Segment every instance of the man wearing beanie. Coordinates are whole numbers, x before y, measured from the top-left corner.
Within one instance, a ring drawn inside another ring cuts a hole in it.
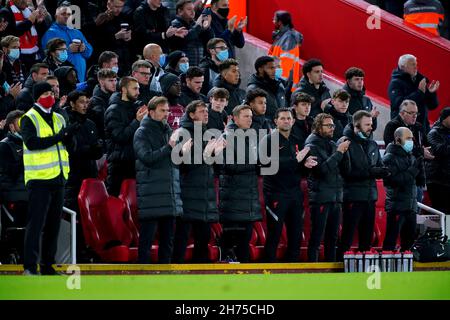
[[[170,73],[165,73],[160,79],[160,84],[163,95],[168,99],[170,111],[170,114],[168,118],[168,123],[173,130],[177,129],[179,127],[181,119],[184,113],[184,108],[179,102],[181,94],[181,82],[179,78],[175,75]]]
[[[427,175],[427,184],[428,190],[432,204],[432,207],[443,212],[448,215],[450,214],[450,130],[450,107],[446,107],[441,112],[440,118],[434,125],[428,135],[428,142],[431,147],[431,151],[434,156],[434,159],[426,163]]]
[[[52,110],[55,100],[51,85],[46,82],[37,82],[33,87],[33,97],[36,102],[31,109],[27,111],[19,123],[23,140],[24,181],[29,195],[29,203],[25,235],[24,254],[24,275],[38,275],[37,264],[39,258],[39,252],[41,252],[40,265],[40,273],[44,275],[54,275],[58,273],[51,267],[55,262],[55,256],[57,248],[57,242],[64,200],[64,188],[69,172],[69,161],[66,146],[74,133],[78,128],[77,124],[67,126],[64,117]],[[41,246],[41,233],[42,235],[42,249]]]
[[[189,59],[183,51],[177,50],[169,54],[167,58],[168,63],[166,67],[166,71],[173,74],[177,76],[181,76],[181,75],[186,73],[189,67]]]

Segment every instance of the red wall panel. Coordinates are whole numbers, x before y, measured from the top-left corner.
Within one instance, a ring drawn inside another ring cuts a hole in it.
[[[399,55],[410,53],[418,58],[419,70],[429,78],[438,80],[442,83],[438,93],[440,104],[440,109],[444,106],[450,106],[450,42],[444,39],[436,37],[414,27],[409,27],[404,24],[403,20],[388,14],[383,11],[381,17],[381,28],[377,30],[369,30],[366,25],[369,14],[365,12],[369,4],[362,1],[352,0],[322,0],[318,1],[304,0],[247,0],[249,18],[248,32],[257,37],[270,42],[273,29],[272,19],[275,10],[287,10],[292,13],[295,26],[304,36],[302,59],[308,59],[314,57],[320,58],[324,63],[326,70],[342,78],[344,71],[351,66],[357,66],[363,68],[366,73],[366,87],[371,91],[387,99],[387,90],[392,70],[396,67]],[[429,114],[432,120],[437,118],[439,109]]]

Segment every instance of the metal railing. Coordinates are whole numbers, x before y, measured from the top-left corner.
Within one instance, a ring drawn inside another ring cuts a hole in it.
[[[71,264],[76,264],[76,212],[72,210],[65,207],[63,207],[63,212],[69,214],[71,217],[70,221],[71,227],[71,250],[70,248],[71,254]]]
[[[442,231],[442,235],[445,236],[446,234],[446,214],[440,211],[426,205],[422,203],[418,202],[418,207],[423,210],[427,212],[431,213],[437,216],[439,216],[441,229]]]

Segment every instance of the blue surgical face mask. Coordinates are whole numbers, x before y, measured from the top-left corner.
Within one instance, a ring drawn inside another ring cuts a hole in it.
[[[110,69],[117,74],[118,74],[119,68],[118,66],[114,66]]]
[[[227,50],[222,50],[224,51],[220,51],[216,56],[218,60],[222,62],[228,59],[229,57],[229,51]]]
[[[18,49],[10,49],[9,53],[8,54],[9,59],[14,61],[15,60],[19,58],[20,54],[20,50]]]
[[[189,63],[187,62],[185,63],[180,63],[179,65],[179,69],[182,73],[186,73],[189,67]]]
[[[282,77],[283,69],[281,68],[276,68],[275,74],[275,78],[278,80],[282,79]]]
[[[413,150],[414,144],[415,143],[411,140],[407,140],[402,146],[405,151],[409,153]]]
[[[66,61],[68,57],[68,53],[67,50],[62,50],[64,51],[60,51],[57,57],[58,60],[63,63],[64,62]]]
[[[3,88],[5,92],[5,94],[8,94],[10,89],[10,85],[5,81],[3,84]]]
[[[164,67],[166,62],[166,55],[164,54],[162,54],[159,59],[159,63],[161,67]]]
[[[365,134],[360,131],[359,133],[358,131],[358,136],[363,139],[366,140],[368,138]]]

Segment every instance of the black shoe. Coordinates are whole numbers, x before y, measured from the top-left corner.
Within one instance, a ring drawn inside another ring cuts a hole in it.
[[[41,274],[35,270],[27,269],[25,269],[23,273],[23,275],[28,276],[37,276]]]
[[[63,274],[59,272],[54,269],[51,265],[49,266],[41,265],[40,268],[41,275],[61,275]]]

